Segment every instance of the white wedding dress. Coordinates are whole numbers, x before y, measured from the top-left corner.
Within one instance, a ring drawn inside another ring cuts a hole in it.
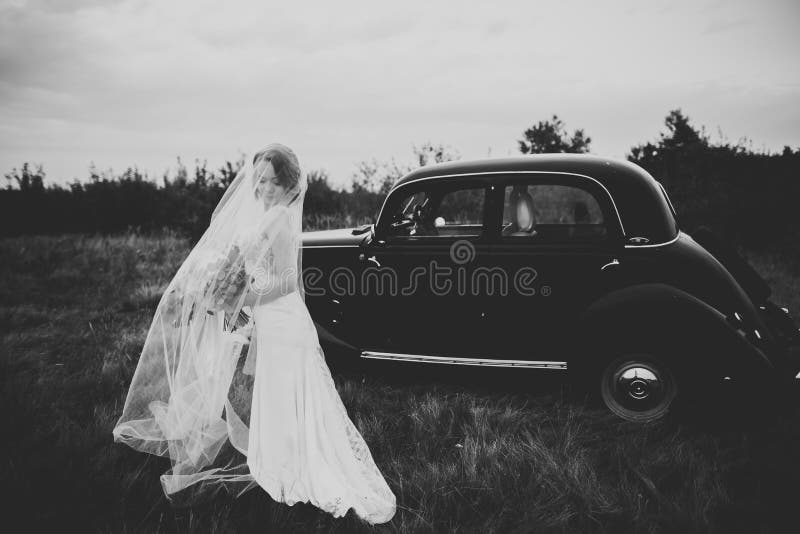
[[[140,451],[169,458],[173,467],[160,477],[165,495],[176,503],[193,504],[224,489],[237,497],[259,484],[275,501],[290,505],[305,501],[339,518],[352,508],[359,517],[373,524],[388,522],[396,512],[396,499],[376,465],[365,442],[346,412],[325,360],[313,321],[305,304],[302,276],[302,208],[307,182],[291,149],[272,143],[242,167],[216,207],[208,229],[184,261],[159,302],[129,388],[122,414],[113,431],[114,439]],[[249,307],[252,320],[242,327],[230,319]],[[241,355],[249,336],[250,344],[243,365]]]
[[[297,502],[309,502],[339,518],[351,508],[362,518],[372,523],[382,523],[390,520],[395,513],[396,499],[373,460],[367,444],[347,414],[326,362],[312,318],[299,292],[291,289],[279,291],[276,298],[254,306],[252,310],[254,325],[251,342],[255,342],[254,378],[247,450],[247,466],[254,479],[274,500],[292,505]],[[248,258],[247,272],[269,273],[273,277],[296,262],[288,224],[277,222],[270,228],[276,235],[269,251],[257,258]],[[289,221],[283,213],[277,220]]]
[[[372,523],[382,523],[390,520],[396,511],[395,497],[379,471],[363,438],[350,419],[336,389],[317,337],[317,333],[305,304],[297,292],[293,291],[270,302],[256,306],[253,310],[257,350],[247,453],[247,464],[254,479],[274,500],[292,505],[297,502],[308,502],[340,518],[352,507],[359,516]]]

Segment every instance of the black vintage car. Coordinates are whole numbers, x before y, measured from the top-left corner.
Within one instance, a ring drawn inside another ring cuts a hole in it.
[[[342,349],[351,357],[421,363],[523,368],[565,373],[599,395],[613,413],[632,421],[649,421],[665,416],[674,401],[725,380],[761,384],[794,379],[800,369],[798,329],[786,310],[770,301],[770,288],[736,252],[702,228],[689,235],[678,227],[674,209],[663,187],[643,169],[628,162],[586,155],[558,154],[453,162],[419,168],[400,179],[388,195],[374,224],[358,228],[303,233],[305,296],[325,350]]]

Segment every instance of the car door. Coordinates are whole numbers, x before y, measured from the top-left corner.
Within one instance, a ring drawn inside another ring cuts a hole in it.
[[[622,244],[622,227],[612,200],[604,188],[589,178],[569,175],[537,174],[509,176],[495,192],[497,212],[492,216],[490,255],[509,280],[507,297],[492,300],[489,322],[491,326],[493,350],[489,352],[491,358],[540,362],[543,367],[562,367],[577,318],[586,306],[614,285]]]
[[[362,296],[361,322],[369,328],[367,349],[401,355],[424,355],[440,357],[474,357],[482,352],[483,328],[479,295],[473,294],[466,285],[473,271],[489,258],[485,224],[488,184],[477,179],[461,180],[451,178],[446,180],[426,180],[406,185],[392,193],[377,225],[375,237],[365,249],[365,266],[360,276]]]

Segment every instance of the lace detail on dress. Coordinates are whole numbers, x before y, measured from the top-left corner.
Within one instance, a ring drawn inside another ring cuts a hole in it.
[[[288,209],[282,206],[275,206],[270,212],[264,222],[241,231],[238,238],[244,251],[251,251],[257,255],[250,254],[245,257],[246,272],[252,273],[257,269],[263,269],[268,272],[268,269],[273,267],[275,259],[275,247],[280,245],[274,240],[283,232],[289,231],[290,213]],[[288,243],[281,243],[280,254],[289,254]],[[263,246],[269,242],[270,246]]]
[[[358,461],[363,475],[373,493],[381,497],[388,503],[394,504],[396,499],[379,470],[364,439],[347,414],[346,409],[337,391],[322,349],[319,345],[315,351],[318,367],[324,378],[323,382],[329,387],[330,398],[335,399],[336,410],[340,417],[340,422],[345,429],[350,447],[355,457]],[[337,498],[335,502],[326,504],[335,515],[341,511],[342,516],[350,506],[346,504],[342,505],[341,498]],[[362,501],[368,501],[370,496],[360,495]],[[344,510],[339,509],[343,506]]]
[[[322,503],[319,503],[317,507],[326,512],[331,514],[335,517],[343,517],[349,509],[350,505],[344,504],[341,496],[335,498],[335,500]]]

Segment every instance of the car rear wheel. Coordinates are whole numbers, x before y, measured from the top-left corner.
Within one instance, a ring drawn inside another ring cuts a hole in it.
[[[643,423],[659,420],[667,414],[677,394],[677,383],[671,370],[656,357],[648,354],[628,354],[613,360],[605,368],[601,376],[600,390],[603,402],[612,413],[628,421]]]

